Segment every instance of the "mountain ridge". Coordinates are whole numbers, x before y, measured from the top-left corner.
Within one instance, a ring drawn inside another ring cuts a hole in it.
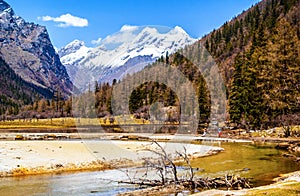
[[[71,95],[73,89],[73,85],[69,78],[69,77],[65,68],[61,63],[59,57],[55,51],[46,28],[37,24],[27,22],[15,13],[9,4],[2,0],[0,2],[0,46],[1,56],[4,60],[20,77],[26,81],[42,88],[51,90],[53,92],[57,90],[61,91],[65,97]]]
[[[181,48],[196,41],[196,39],[191,38],[181,27],[177,26],[164,32],[160,32],[157,28],[145,26],[146,27],[140,27],[128,28],[128,30],[123,26],[119,32],[108,36],[100,42],[100,44],[94,48],[86,47],[84,42],[79,40],[75,40],[59,50],[59,54],[62,62],[67,68],[68,72],[76,86],[87,87],[89,82],[83,79],[83,77],[77,76],[73,73],[83,73],[85,77],[92,78],[100,82],[112,82],[114,76],[119,76],[118,80],[122,78],[122,74],[120,70],[127,73],[131,73],[135,72],[134,66],[140,67],[136,70],[140,70],[148,64],[153,62],[158,58],[164,56],[168,53],[172,53]],[[139,58],[139,62],[135,61]],[[124,67],[128,67],[125,70]]]

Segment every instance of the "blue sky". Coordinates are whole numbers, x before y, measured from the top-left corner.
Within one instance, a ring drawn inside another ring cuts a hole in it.
[[[140,26],[149,25],[159,25],[171,27],[180,26],[189,34],[195,38],[199,38],[222,25],[225,21],[229,20],[238,14],[260,1],[258,0],[185,0],[138,0],[109,0],[105,1],[99,0],[87,0],[83,1],[75,0],[6,0],[13,8],[15,12],[27,21],[37,23],[47,27],[49,33],[53,44],[59,48],[76,39],[84,40],[90,47],[93,39],[104,38],[108,35],[118,32],[123,25],[136,25]]]

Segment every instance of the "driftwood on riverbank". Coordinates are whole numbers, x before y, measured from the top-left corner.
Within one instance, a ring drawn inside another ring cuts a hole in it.
[[[160,193],[160,189],[164,190],[166,189],[170,189],[169,192],[180,192],[184,190],[188,190],[193,191],[197,190],[214,189],[237,189],[250,188],[250,183],[249,179],[240,177],[233,175],[226,175],[222,177],[214,178],[207,178],[195,177],[194,171],[196,170],[192,166],[190,160],[193,157],[187,153],[186,148],[183,148],[183,152],[176,151],[177,157],[172,157],[169,153],[168,155],[166,151],[157,141],[153,140],[151,141],[158,147],[155,149],[146,149],[154,154],[154,157],[150,158],[143,158],[144,164],[145,173],[142,178],[131,178],[127,172],[128,181],[119,181],[119,183],[123,183],[137,185],[143,188],[150,187],[149,194],[154,188],[156,192]],[[180,166],[185,168],[185,172],[179,175],[179,167],[174,163],[181,163],[187,166]],[[128,195],[148,195],[147,190],[141,190],[142,192],[137,191],[137,194],[128,193]],[[147,177],[157,173],[158,178],[149,178]]]
[[[173,180],[169,180],[167,184],[176,184],[180,185],[187,189],[213,189],[211,188],[217,189],[219,188],[234,189],[251,188],[250,184],[250,180],[247,178],[240,177],[233,175],[225,175],[224,177],[210,178],[196,178],[193,180],[179,180],[175,183]],[[148,180],[142,179],[144,180],[132,181],[119,181],[119,183],[123,183],[130,184],[138,185],[142,187],[150,187],[166,185],[166,184],[162,184],[161,181],[157,180]]]
[[[176,183],[171,180],[167,182],[169,183],[163,185],[160,181],[156,180],[150,180],[144,181],[146,180],[134,181],[120,181],[119,183],[135,184],[139,186],[144,189],[137,190],[132,192],[119,194],[119,196],[123,196],[148,195],[152,195],[155,193],[160,194],[169,193],[177,193],[186,190],[193,192],[212,189],[234,190],[238,190],[246,188],[251,188],[249,179],[240,177],[233,175],[229,176],[228,174],[223,177],[213,178],[196,178],[192,181],[188,180],[180,180]]]

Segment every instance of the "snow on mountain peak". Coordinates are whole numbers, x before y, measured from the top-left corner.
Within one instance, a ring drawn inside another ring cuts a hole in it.
[[[168,33],[174,34],[178,33],[186,35],[188,35],[185,31],[184,29],[183,31],[183,28],[179,26],[175,26],[175,28],[170,30],[170,32]]]
[[[135,70],[131,68],[135,66],[131,63],[129,68],[121,68],[124,67],[128,67],[128,62],[132,59],[139,59],[145,65],[154,61],[161,56],[166,54],[167,51],[170,54],[187,45],[194,43],[196,39],[191,38],[181,27],[177,26],[171,29],[162,27],[148,26],[140,27],[136,26],[124,25],[117,33],[110,35],[99,41],[99,45],[94,48],[89,48],[85,46],[84,42],[77,40],[75,40],[59,51],[62,62],[69,70],[72,66],[72,70],[77,69],[89,75],[89,78],[95,78],[99,81],[104,77],[109,78],[110,74],[115,77],[117,70],[124,72],[128,69]],[[82,87],[87,84],[77,84],[80,83],[87,83],[87,81],[73,81],[78,87]]]
[[[68,44],[64,47],[59,50],[58,53],[61,58],[61,61],[64,65],[69,64],[67,65],[73,64],[83,59],[88,56],[89,51],[90,53],[91,48],[86,47],[84,42],[76,39]]]
[[[66,45],[64,48],[71,48],[76,49],[74,50],[81,48],[79,47],[85,46],[85,43],[84,42],[77,39],[75,39],[75,40]]]
[[[148,27],[144,27],[141,32],[140,34],[143,34],[148,33],[154,35],[159,33],[157,29],[154,27],[150,27],[146,26]]]

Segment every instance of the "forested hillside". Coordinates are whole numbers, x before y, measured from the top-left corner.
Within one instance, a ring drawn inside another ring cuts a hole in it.
[[[158,77],[165,78],[164,80],[158,78],[156,81],[143,83],[138,86],[131,94],[129,102],[129,109],[131,113],[146,113],[148,117],[150,104],[151,105],[157,102],[161,103],[163,107],[174,106],[183,114],[190,116],[195,115],[195,108],[189,108],[189,103],[194,106],[198,106],[199,116],[199,123],[202,124],[208,122],[210,115],[210,108],[211,106],[209,90],[204,78],[201,74],[200,70],[187,58],[178,52],[170,56],[162,57],[152,65],[145,68],[144,73],[140,72],[124,79],[127,80],[132,80],[130,77],[136,78],[140,75],[147,77],[144,75],[156,75],[152,78]],[[190,85],[186,82],[182,82],[180,78],[176,78],[176,74],[171,70],[179,70],[188,81],[191,82]],[[168,113],[166,121],[180,121],[180,115],[169,115]],[[197,100],[193,100],[191,95],[193,90],[197,96]],[[166,72],[159,66],[167,66]],[[175,90],[181,88],[183,89],[176,94]],[[157,81],[167,81],[164,83],[160,83]],[[181,91],[185,93],[184,95],[180,95]],[[184,109],[181,104],[185,103]],[[167,85],[171,83],[171,87]],[[169,111],[169,113],[175,113],[170,111]]]
[[[162,57],[152,64],[148,66],[143,70],[135,74],[126,76],[122,81],[118,82],[115,79],[112,85],[108,83],[101,84],[96,82],[95,87],[95,95],[91,95],[92,90],[88,91],[80,97],[72,100],[76,106],[80,116],[91,117],[96,114],[99,118],[113,113],[118,111],[112,111],[112,107],[117,107],[120,102],[124,101],[121,96],[123,87],[125,85],[127,89],[130,85],[134,86],[132,91],[125,91],[122,93],[130,93],[128,106],[131,114],[138,118],[149,120],[150,116],[151,104],[159,103],[167,110],[168,116],[164,121],[171,122],[180,121],[180,112],[189,116],[194,116],[195,108],[188,107],[184,108],[180,108],[180,101],[187,103],[191,103],[193,106],[197,106],[200,112],[199,121],[201,124],[208,122],[210,115],[210,108],[211,104],[209,91],[202,75],[193,64],[193,63],[179,53],[173,54],[175,55]],[[183,81],[177,80],[175,71],[179,70],[188,81]],[[195,92],[198,100],[191,98],[191,92]],[[113,88],[117,88],[116,92],[112,101]],[[177,91],[177,92],[182,94],[176,94],[175,89],[182,89]],[[154,80],[150,80],[156,77],[161,79]],[[94,98],[95,101],[87,99]],[[157,81],[166,81],[162,83]],[[189,81],[191,85],[186,83]],[[159,110],[163,108],[155,108]],[[179,96],[182,99],[179,101]],[[172,106],[172,109],[167,107]],[[169,77],[176,77],[173,79]],[[92,108],[96,106],[95,110]]]
[[[227,97],[229,100],[229,112],[231,121],[249,128],[257,129],[266,126],[275,126],[284,123],[299,123],[300,101],[300,29],[300,0],[266,0],[259,3],[239,16],[230,21],[225,23],[220,29],[214,31],[200,40],[215,59],[222,71],[227,89]]]
[[[0,80],[1,85],[0,92],[0,115],[5,114],[7,115],[18,114],[21,107],[28,104],[32,104],[36,100],[43,98],[48,98],[52,97],[53,93],[42,88],[33,85],[25,81],[20,77],[4,62],[2,58],[0,58],[0,71],[1,75]]]
[[[191,82],[200,77],[190,73],[197,72],[200,68],[202,76],[205,76],[205,81],[212,91],[218,84],[214,82],[218,72],[221,72],[226,90],[227,110],[226,120],[233,123],[237,126],[248,129],[259,129],[277,126],[282,126],[300,123],[300,27],[300,0],[265,0],[255,5],[230,21],[223,24],[223,26],[204,37],[194,44],[179,51],[194,67],[193,71],[181,69],[183,63],[174,61],[177,68],[184,73]],[[221,114],[223,109],[222,103],[217,103],[221,99],[222,93],[216,92],[211,96],[212,106],[211,110],[220,110],[219,114]],[[217,63],[219,70],[213,70],[213,61]],[[175,59],[179,56],[177,52],[168,58]],[[207,119],[212,116],[206,115]],[[208,51],[203,50],[204,46]],[[143,92],[139,92],[139,97]],[[210,60],[211,56],[214,60]]]

